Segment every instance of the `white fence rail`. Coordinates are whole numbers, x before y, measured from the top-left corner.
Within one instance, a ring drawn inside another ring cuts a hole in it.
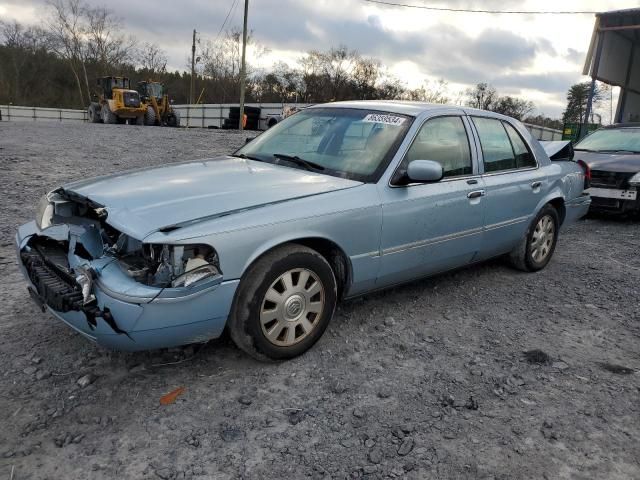
[[[562,136],[563,134],[562,130],[558,130],[540,126],[525,123],[524,125],[528,129],[532,136],[538,140],[548,141],[555,140],[562,140]]]
[[[30,122],[37,121],[60,122],[83,122],[87,120],[87,114],[85,110],[31,107],[8,105],[0,105],[0,120],[5,121],[13,121]]]
[[[47,108],[7,105],[0,105],[0,121],[28,121],[87,122],[87,110]],[[174,105],[175,110],[180,113],[182,126],[206,128],[222,128],[225,119],[229,117],[230,108],[239,106],[228,102],[227,104]],[[525,124],[526,128],[530,131],[533,136],[539,140],[562,140],[562,131],[530,124]],[[281,114],[283,105],[279,103],[251,103],[246,106],[261,108],[260,127],[265,129],[268,116]],[[303,107],[307,104],[297,104],[298,107]]]

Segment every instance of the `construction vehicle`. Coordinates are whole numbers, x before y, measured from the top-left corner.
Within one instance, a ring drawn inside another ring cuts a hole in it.
[[[130,89],[130,83],[127,77],[108,76],[97,79],[98,91],[94,97],[96,101],[91,102],[88,108],[88,118],[91,123],[98,123],[102,122],[108,124],[124,123],[128,120],[130,124],[144,125],[144,117],[147,110],[146,105],[142,102],[138,91]]]
[[[180,127],[180,117],[178,112],[172,107],[167,93],[162,83],[149,80],[147,81],[142,81],[137,84],[137,90],[143,103],[146,107],[144,118],[144,125],[155,125],[175,127]]]

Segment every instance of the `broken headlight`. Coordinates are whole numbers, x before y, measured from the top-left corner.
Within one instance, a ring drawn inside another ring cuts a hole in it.
[[[163,288],[172,287],[188,287],[193,284],[211,277],[221,275],[218,256],[216,252],[211,246],[202,244],[179,245],[145,244],[122,235],[114,247],[114,252],[119,259],[121,265],[128,275],[137,281],[150,286]]]
[[[54,204],[49,200],[49,194],[45,194],[39,201],[38,206],[36,212],[36,216],[35,220],[37,225],[40,230],[43,230],[53,225],[54,208]]]

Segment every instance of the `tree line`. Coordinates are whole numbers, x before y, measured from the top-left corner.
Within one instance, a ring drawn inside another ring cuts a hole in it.
[[[137,81],[149,79],[163,82],[173,100],[178,104],[189,103],[190,74],[188,67],[190,60],[185,57],[185,70],[169,71],[167,55],[158,45],[140,42],[122,30],[122,21],[109,8],[89,6],[84,0],[48,0],[41,25],[26,26],[16,22],[0,22],[0,104],[68,108],[85,108],[96,91],[96,78],[109,75],[128,76],[134,86]],[[483,82],[463,91],[453,91],[444,80],[426,82],[416,88],[409,88],[405,82],[390,73],[380,61],[342,45],[322,50],[312,50],[301,55],[295,67],[279,61],[267,69],[260,69],[250,63],[247,67],[246,101],[269,103],[315,103],[352,99],[394,99],[423,101],[433,103],[465,105],[498,112],[518,119],[556,128],[560,122],[541,115],[531,115],[536,106],[530,101],[499,94],[493,86]],[[240,84],[241,30],[233,27],[213,40],[198,42],[197,65],[194,97],[200,103],[237,103]],[[248,43],[254,59],[269,51],[257,43],[250,33]]]

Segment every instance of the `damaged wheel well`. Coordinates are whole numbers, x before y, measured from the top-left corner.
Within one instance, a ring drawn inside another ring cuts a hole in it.
[[[254,262],[270,252],[287,244],[297,244],[305,246],[316,251],[325,258],[330,265],[335,275],[338,291],[338,299],[342,299],[352,281],[352,267],[349,258],[343,250],[334,242],[325,238],[317,237],[308,237],[288,241],[284,243],[276,245],[261,254]]]

